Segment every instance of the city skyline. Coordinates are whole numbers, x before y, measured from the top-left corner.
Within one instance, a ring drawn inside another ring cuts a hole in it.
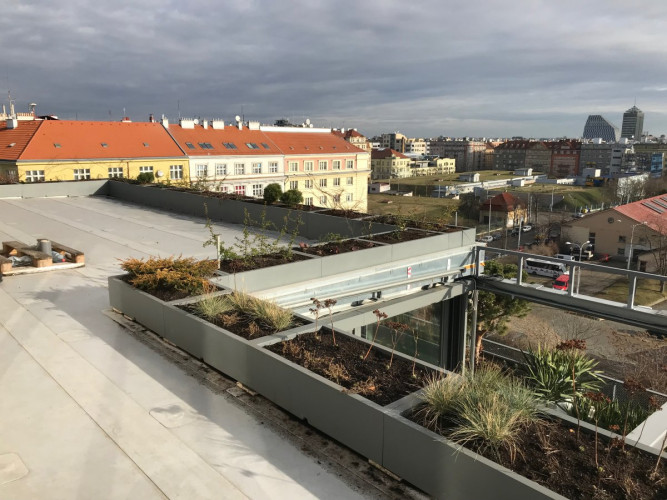
[[[110,9],[82,0],[55,5],[41,1],[11,1],[3,12],[5,28],[0,35],[4,47],[1,91],[11,91],[17,111],[27,111],[29,102],[37,103],[37,114],[57,114],[61,119],[118,120],[125,115],[138,122],[150,116],[220,118],[232,123],[236,114],[268,124],[282,117],[299,123],[309,117],[315,126],[357,128],[367,136],[398,131],[410,137],[462,136],[483,137],[581,137],[587,116],[599,114],[620,125],[623,113],[635,103],[645,114],[644,131],[656,135],[667,133],[667,70],[663,22],[667,17],[667,5],[642,0],[631,6],[619,1],[568,2],[456,2],[420,1],[407,4],[395,1],[337,2],[271,2],[264,0],[219,3],[209,0],[188,2],[116,0]]]

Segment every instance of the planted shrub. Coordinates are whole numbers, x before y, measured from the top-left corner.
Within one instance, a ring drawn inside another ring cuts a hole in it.
[[[303,202],[303,196],[301,191],[295,189],[291,189],[284,192],[280,197],[280,201],[291,207],[295,206]]]
[[[171,257],[163,258],[150,256],[147,260],[132,258],[121,261],[121,268],[128,273],[127,281],[137,288],[157,296],[173,299],[193,295],[197,295],[211,291],[215,287],[207,280],[213,277],[218,263],[214,260],[204,260],[198,261],[192,257],[186,258],[177,258]]]
[[[155,177],[153,172],[143,172],[139,174],[138,173],[137,179],[138,183],[143,184],[153,183],[155,181]]]
[[[281,199],[281,195],[283,194],[281,186],[277,183],[273,183],[268,185],[264,188],[263,197],[264,201],[268,204],[272,204]]]
[[[217,295],[213,296],[207,296],[203,299],[195,304],[195,308],[198,314],[210,321],[223,314],[225,314],[233,310],[234,306],[226,295]]]
[[[547,402],[558,404],[571,401],[578,393],[597,391],[602,384],[600,376],[601,371],[596,370],[597,362],[591,359],[579,349],[543,349],[539,345],[537,350],[530,349],[524,354],[525,364],[525,375],[531,386],[540,398]]]

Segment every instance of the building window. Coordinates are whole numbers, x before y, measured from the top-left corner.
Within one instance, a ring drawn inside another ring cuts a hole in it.
[[[278,169],[279,165],[278,162],[269,162],[269,173],[278,173]]]
[[[90,169],[74,169],[74,180],[89,180],[91,177],[90,173]]]
[[[196,167],[196,174],[197,178],[206,178],[207,174],[207,165],[205,164],[197,164]]]
[[[254,184],[252,187],[252,193],[254,197],[262,197],[263,195],[263,185],[261,184]]]
[[[122,178],[124,177],[123,168],[121,167],[109,167],[108,170],[108,177],[111,178]]]
[[[218,187],[218,190],[223,193],[227,193],[229,190],[229,186],[224,184],[220,184]]]
[[[153,166],[140,166],[139,168],[139,172],[142,173],[153,173]]]
[[[297,190],[298,188],[298,181],[290,181],[289,185],[291,190]]]
[[[183,166],[181,165],[171,165],[170,168],[170,179],[173,180],[178,180],[183,178]]]
[[[313,180],[311,179],[309,179],[304,181],[304,187],[307,188],[313,188]]]
[[[354,177],[347,177],[347,185],[354,185]]]
[[[289,162],[289,172],[298,172],[298,162]]]
[[[308,206],[312,206],[313,204],[313,198],[311,197],[305,197],[304,200],[304,205]]]
[[[328,161],[326,160],[320,160],[319,163],[319,169],[320,171],[324,171],[328,170]]]
[[[352,202],[354,198],[353,193],[346,193],[346,201],[348,202]]]
[[[617,255],[622,256],[626,255],[625,254],[625,249],[623,248],[618,248],[617,251]]]
[[[262,166],[261,162],[256,162],[252,163],[252,173],[255,174],[261,174],[262,172]]]
[[[227,174],[227,165],[223,163],[217,163],[219,164],[215,164],[216,174],[216,176],[226,176]]]
[[[320,196],[320,205],[322,206],[326,206],[327,202],[327,197],[325,195],[321,195],[323,196]]]
[[[234,188],[234,190],[235,194],[245,196],[246,190],[246,189],[245,185],[236,185]]]
[[[339,194],[335,194],[333,197],[333,202],[337,204],[340,204],[341,199],[341,195]]]
[[[333,179],[333,185],[336,186],[340,186],[341,184],[341,179],[338,177]]]
[[[341,168],[341,161],[339,160],[333,160],[332,163],[332,169],[335,170],[340,170]]]
[[[307,171],[313,171],[314,162],[310,161],[305,161],[304,164],[304,170]]]
[[[45,178],[44,174],[44,170],[26,170],[25,175],[25,181],[28,182],[44,182]]]
[[[346,168],[349,169],[353,169],[354,167],[354,160],[346,160]]]
[[[243,175],[245,172],[245,165],[242,163],[235,163],[234,167],[234,171],[235,175]]]
[[[319,186],[322,187],[327,187],[327,179],[325,178],[319,180]]]
[[[626,241],[626,236],[620,235],[618,238],[618,242],[621,243],[625,243]]]

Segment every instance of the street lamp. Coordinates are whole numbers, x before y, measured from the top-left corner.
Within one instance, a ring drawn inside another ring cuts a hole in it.
[[[645,221],[640,223],[634,224],[632,226],[631,237],[629,253],[627,265],[626,270],[629,270],[631,265],[633,250],[633,241],[634,231],[637,226],[646,225],[647,225],[647,221]]]
[[[579,263],[582,259],[583,249],[588,245],[592,246],[590,240],[589,240],[581,244],[574,243],[570,242],[566,242],[566,245],[575,247],[579,247]],[[581,273],[581,269],[577,267],[576,268],[577,269],[576,274],[577,276],[573,277],[572,284],[574,287],[574,279],[577,278],[576,293],[579,294],[579,289]]]

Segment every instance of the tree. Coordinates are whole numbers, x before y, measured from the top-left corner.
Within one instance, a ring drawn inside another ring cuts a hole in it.
[[[264,201],[268,204],[272,204],[279,200],[283,194],[281,186],[277,183],[273,183],[266,186],[263,193],[263,197]]]
[[[522,317],[527,315],[530,310],[529,302],[512,296],[484,291],[479,291],[476,332],[476,346],[475,355],[478,360],[482,350],[482,342],[485,335],[490,332],[501,334],[506,333],[508,328],[507,324],[510,317]],[[516,277],[518,270],[515,264],[503,264],[493,260],[485,263],[485,274],[501,277],[507,279]]]
[[[284,192],[280,197],[280,201],[284,203],[289,206],[294,206],[299,204],[303,202],[303,196],[301,191],[295,189],[291,189]]]

